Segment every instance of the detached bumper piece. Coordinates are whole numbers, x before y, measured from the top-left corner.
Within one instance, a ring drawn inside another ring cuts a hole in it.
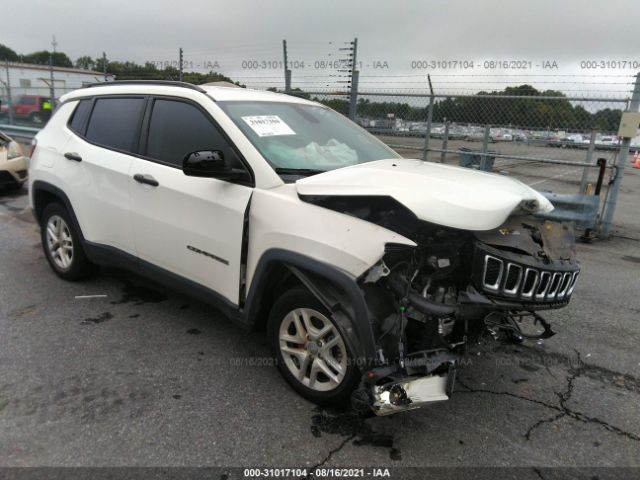
[[[361,387],[368,404],[367,409],[373,410],[376,415],[381,416],[419,408],[429,403],[448,400],[451,396],[453,391],[456,373],[456,356],[444,350],[418,352],[406,358],[402,367],[398,364],[384,366],[371,370],[365,376],[366,381]]]
[[[455,380],[455,366],[451,365],[445,373],[422,377],[408,377],[399,381],[373,387],[373,401],[372,409],[376,415],[381,416],[419,408],[429,403],[447,400],[451,397]]]
[[[537,340],[550,338],[556,333],[551,329],[551,325],[543,318],[535,312],[505,313],[504,312],[492,312],[484,318],[485,325],[494,338],[499,338],[499,332],[508,332],[518,339]],[[541,325],[544,330],[535,334],[524,333],[520,325],[527,318],[531,318],[533,326]]]

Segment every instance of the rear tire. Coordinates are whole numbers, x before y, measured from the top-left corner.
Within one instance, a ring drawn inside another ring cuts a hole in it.
[[[66,280],[78,280],[86,277],[93,272],[93,266],[86,257],[82,247],[79,233],[74,227],[68,212],[61,204],[51,203],[44,208],[41,221],[41,241],[45,255],[54,272],[60,277]]]
[[[302,396],[321,406],[344,407],[349,405],[351,393],[359,385],[360,375],[346,341],[327,310],[306,288],[299,286],[286,291],[275,303],[270,313],[268,323],[268,336],[273,356],[276,358],[279,371],[292,388]]]

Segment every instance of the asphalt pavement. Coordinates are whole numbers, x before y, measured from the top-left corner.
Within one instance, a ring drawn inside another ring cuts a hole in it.
[[[516,346],[500,344],[488,338],[470,347],[451,400],[394,416],[363,419],[350,413],[319,409],[291,391],[271,364],[263,333],[247,333],[208,306],[125,272],[104,269],[87,281],[72,283],[56,278],[45,261],[24,190],[16,194],[0,194],[0,466],[301,466],[387,466],[391,467],[430,466],[450,467],[473,466],[524,467],[537,479],[543,467],[609,467],[640,466],[640,278],[640,238],[620,238],[578,246],[583,272],[570,306],[548,315],[558,335],[543,342]]]

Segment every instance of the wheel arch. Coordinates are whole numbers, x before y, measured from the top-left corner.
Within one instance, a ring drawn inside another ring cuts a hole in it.
[[[73,226],[81,237],[81,242],[84,247],[85,239],[69,198],[61,189],[47,182],[36,180],[31,187],[30,194],[32,198],[33,214],[39,226],[41,226],[42,215],[47,205],[54,202],[61,203],[67,211],[73,224]]]
[[[282,249],[270,249],[264,253],[258,262],[244,307],[244,314],[247,322],[255,328],[264,327],[270,309],[278,295],[294,285],[301,284],[307,289],[329,310],[356,357],[358,364],[369,364],[375,360],[375,341],[369,318],[368,310],[363,293],[355,279],[347,273],[331,265],[298,253]]]

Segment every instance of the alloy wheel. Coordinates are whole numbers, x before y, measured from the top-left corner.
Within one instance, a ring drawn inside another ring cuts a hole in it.
[[[54,215],[49,218],[46,227],[46,234],[47,246],[51,257],[56,266],[65,271],[71,267],[73,260],[73,242],[70,230],[63,218],[58,215]]]
[[[337,388],[344,380],[347,369],[347,350],[343,339],[340,333],[333,323],[323,314],[310,308],[297,308],[288,313],[280,324],[279,335],[279,347],[285,364],[294,377],[305,386],[316,391],[328,391]]]

